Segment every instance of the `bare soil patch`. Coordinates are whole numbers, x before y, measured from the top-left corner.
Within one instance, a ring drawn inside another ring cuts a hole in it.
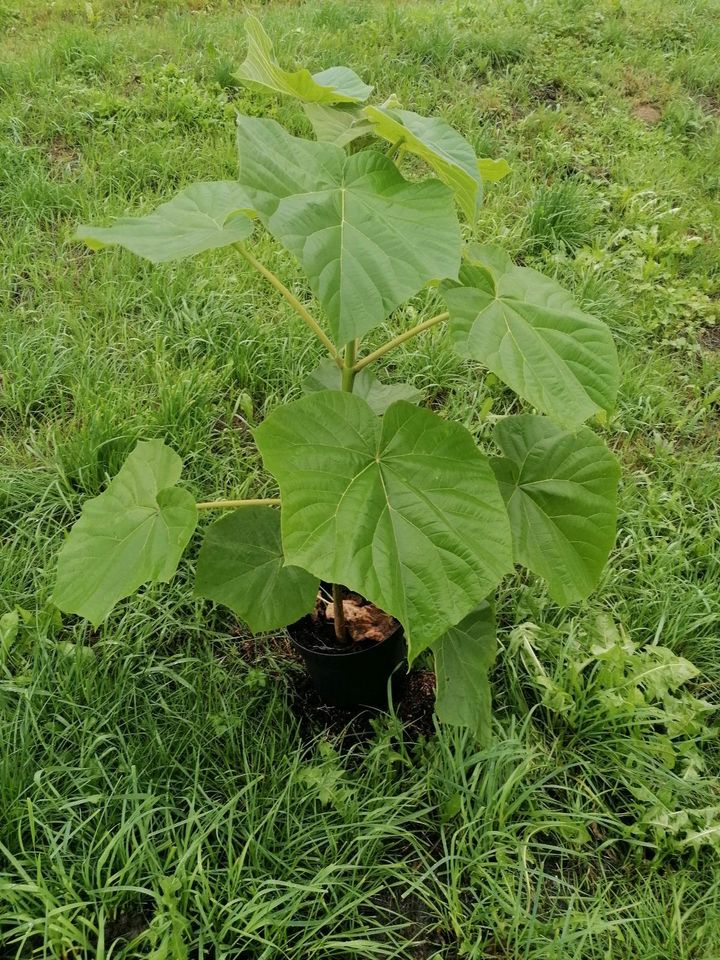
[[[697,104],[705,113],[716,117],[720,117],[720,98],[715,96],[699,95],[695,98]]]
[[[650,126],[656,125],[661,119],[662,114],[660,110],[656,105],[649,103],[643,103],[635,106],[632,111],[632,116]]]
[[[720,326],[713,326],[702,329],[699,334],[699,339],[701,346],[707,350],[714,351],[720,351]]]

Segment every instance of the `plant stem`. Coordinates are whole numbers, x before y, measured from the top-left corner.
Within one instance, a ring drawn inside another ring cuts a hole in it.
[[[342,370],[342,390],[345,392],[352,392],[356,373],[355,366],[355,358],[357,341],[351,341],[346,346],[344,350],[344,360]]]
[[[347,645],[349,641],[344,614],[343,601],[343,588],[335,582],[332,586],[335,637],[340,645]],[[354,384],[355,374],[354,366],[356,353],[359,343],[359,338],[347,343],[344,349],[341,390],[345,392],[352,393]]]
[[[333,583],[332,588],[334,619],[334,627],[336,639],[340,645],[346,646],[349,642],[344,614],[343,601],[343,589],[339,584]]]
[[[230,509],[241,508],[246,506],[259,505],[276,506],[281,504],[280,498],[256,498],[254,499],[222,500],[202,502],[196,503],[196,509],[200,510],[213,509]]]
[[[377,349],[354,364],[353,371],[356,374],[366,366],[382,356],[395,347],[400,345],[409,339],[421,333],[435,325],[448,319],[450,314],[444,312],[428,319],[405,331],[387,342]]]
[[[293,308],[324,345],[337,365],[342,368],[342,359],[335,346],[319,324],[309,312],[275,274],[252,255],[242,243],[235,243],[234,246],[247,261],[255,269],[270,282],[270,283],[284,298]]]

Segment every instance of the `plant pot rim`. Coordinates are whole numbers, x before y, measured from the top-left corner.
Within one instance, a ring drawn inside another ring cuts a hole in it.
[[[398,633],[404,633],[402,624],[398,623],[396,628],[386,637],[379,641],[375,641],[372,647],[367,646],[363,649],[351,650],[344,650],[340,648],[336,650],[322,649],[304,644],[293,636],[289,628],[291,644],[301,650],[316,656],[336,658],[350,658],[370,654],[375,650],[397,637]]]

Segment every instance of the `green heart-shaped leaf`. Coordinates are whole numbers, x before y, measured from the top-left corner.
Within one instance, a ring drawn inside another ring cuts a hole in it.
[[[283,503],[282,528],[286,560],[328,581],[343,583],[398,619],[406,629],[412,658],[470,612],[512,567],[510,530],[504,505],[489,463],[465,428],[402,401],[392,404],[381,419],[358,396],[323,390],[274,411],[256,431],[256,442],[268,469],[278,479]]]
[[[332,143],[338,146],[343,147],[358,138],[369,134],[373,132],[372,124],[365,118],[362,108],[351,104],[332,105],[317,103],[305,103],[303,108],[312,126],[317,140]]]
[[[617,356],[611,334],[605,324],[580,309],[567,291],[554,281],[529,268],[516,266],[501,249],[491,246],[471,245],[467,250],[468,263],[461,268],[458,285],[447,284],[444,293],[451,319],[450,328],[455,346],[460,354],[481,362],[522,397],[564,426],[575,427],[600,410],[611,410],[615,400],[618,378]]]
[[[499,159],[481,158],[477,162],[477,168],[483,182],[499,182],[512,172],[509,163],[503,158]]]
[[[494,662],[496,653],[496,635],[494,606],[486,600],[475,610],[433,643],[437,682],[435,710],[439,719],[452,725],[469,727],[481,741],[488,742],[491,730],[491,713],[492,701],[488,673]]]
[[[304,68],[294,72],[283,70],[276,61],[272,42],[256,17],[248,15],[245,24],[248,47],[246,58],[237,71],[237,77],[248,86],[259,91],[277,93],[294,97],[308,103],[321,103],[328,104],[360,102],[366,100],[372,90],[371,86],[366,85],[350,68],[337,66],[312,75]]]
[[[243,117],[237,120],[241,183],[249,192],[255,209],[272,234],[300,260],[312,288],[327,313],[334,342],[341,346],[371,329],[430,281],[458,275],[460,232],[449,189],[434,180],[414,184],[404,180],[393,163],[382,154],[368,150],[347,157],[342,149],[332,144],[307,141],[290,136],[275,121]]]
[[[583,427],[575,433],[565,432],[543,416],[524,415],[504,418],[495,426],[494,437],[506,459],[496,458],[492,463],[508,508],[513,538],[515,560],[545,579],[554,600],[563,605],[584,599],[596,585],[615,539],[617,486],[619,478],[619,467],[614,456],[592,431]]]
[[[318,579],[299,567],[285,565],[280,528],[280,511],[260,505],[240,508],[221,518],[208,528],[199,554],[196,581],[196,595],[213,600],[230,608],[256,633],[275,629],[296,621],[313,609],[319,586]]]
[[[253,225],[247,214],[252,207],[247,194],[237,183],[230,181],[198,182],[183,190],[170,201],[161,205],[148,215],[135,218],[119,218],[110,227],[80,226],[74,235],[95,250],[111,245],[119,245],[155,263],[181,259],[212,249],[223,247],[246,239],[252,231]]]
[[[239,115],[237,119],[237,140],[240,184],[247,193],[253,208],[265,226],[284,198],[302,194],[311,194],[334,188],[340,179],[347,156],[343,149],[334,144],[317,142],[290,135],[280,124],[273,120]]]
[[[138,443],[103,494],[86,502],[59,554],[57,576],[52,602],[64,612],[79,614],[97,626],[106,618],[117,602],[133,593],[144,583],[169,581],[175,572],[180,558],[196,526],[197,512],[194,499],[188,491],[176,486],[181,474],[182,462],[179,456],[160,440]]]
[[[364,399],[376,414],[383,415],[391,404],[399,400],[404,400],[410,403],[418,403],[422,398],[422,393],[410,384],[399,383],[385,384],[379,381],[369,369],[362,369],[355,376],[353,394]],[[317,368],[307,377],[303,384],[303,392],[312,393],[322,390],[342,390],[342,372],[333,360],[328,359],[321,362]]]
[[[470,222],[474,222],[479,204],[482,198],[482,181],[478,168],[478,161],[472,146],[465,138],[445,121],[436,117],[425,117],[407,110],[368,106],[363,111],[373,125],[377,135],[392,143],[400,143],[403,149],[422,158],[454,192],[461,208]]]

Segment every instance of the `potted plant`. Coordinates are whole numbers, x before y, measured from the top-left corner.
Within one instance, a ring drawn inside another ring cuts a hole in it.
[[[76,235],[94,248],[117,244],[156,263],[191,256],[213,248],[230,246],[290,304],[327,351],[327,358],[307,379],[304,396],[276,408],[255,431],[257,447],[278,488],[277,498],[199,502],[180,483],[181,458],[160,440],[139,443],[103,493],[85,504],[60,553],[53,603],[98,625],[118,602],[146,583],[170,580],[204,510],[220,511],[221,517],[205,528],[197,565],[196,594],[227,606],[256,633],[295,624],[295,639],[311,664],[331,663],[331,698],[373,703],[407,649],[410,663],[428,648],[435,655],[438,717],[487,733],[490,704],[487,673],[495,655],[493,593],[518,563],[546,580],[551,597],[561,605],[585,598],[596,583],[615,537],[617,462],[584,421],[613,407],[617,386],[617,357],[610,332],[553,280],[514,262],[497,245],[463,244],[457,207],[472,226],[485,182],[505,175],[506,163],[477,158],[470,143],[443,120],[403,110],[395,98],[365,106],[372,89],[348,68],[334,67],[317,74],[281,69],[259,21],[248,18],[248,53],[238,76],[254,90],[299,99],[314,129],[315,139],[297,138],[272,119],[237,116],[239,169],[237,181],[195,183],[145,217],[119,219],[108,227],[81,227]],[[482,365],[524,399],[533,411],[497,419],[493,433],[498,455],[486,456],[465,427],[417,404],[421,395],[409,385],[379,381],[371,367],[392,350],[439,324],[445,327],[458,354]],[[363,338],[427,285],[436,286],[445,308],[366,353]],[[314,298],[297,296],[253,254],[250,240],[262,228],[300,261]],[[404,176],[407,154],[420,158],[432,174],[421,180]]]

